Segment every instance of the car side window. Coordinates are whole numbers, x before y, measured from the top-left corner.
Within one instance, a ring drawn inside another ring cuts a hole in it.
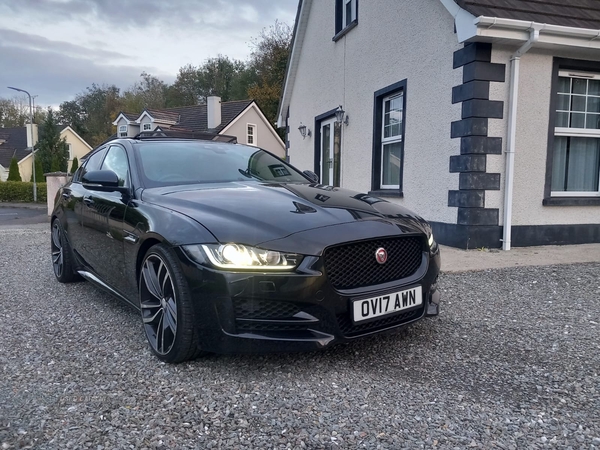
[[[129,186],[129,168],[128,159],[124,149],[120,146],[111,146],[108,151],[101,168],[101,170],[111,170],[117,174],[119,181],[119,186]]]
[[[101,165],[105,155],[106,155],[106,148],[104,148],[94,153],[89,157],[87,159],[79,172],[79,176],[75,180],[79,182],[85,174],[90,171],[100,170]]]

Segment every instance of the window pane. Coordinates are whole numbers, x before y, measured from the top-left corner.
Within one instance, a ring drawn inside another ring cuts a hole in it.
[[[352,21],[352,1],[348,1],[345,6],[346,10],[346,21],[345,25],[348,26]]]
[[[382,185],[388,185],[399,186],[400,182],[401,152],[401,143],[384,144],[382,147]]]
[[[556,122],[555,126],[558,127],[568,127],[569,125],[569,113],[565,112],[558,112],[556,118]]]
[[[586,101],[586,97],[582,96],[572,96],[571,101],[571,111],[585,111]]]
[[[587,111],[590,112],[600,112],[600,97],[588,97],[587,102]]]
[[[111,146],[102,165],[102,170],[111,170],[116,173],[119,179],[119,186],[126,186],[127,184],[129,169],[127,157],[123,148],[116,146]]]
[[[570,101],[570,96],[568,95],[564,95],[560,94],[558,95],[557,110],[569,111]]]
[[[600,162],[600,140],[595,138],[555,137],[555,144],[553,164],[552,185],[552,191],[558,191],[596,192],[599,190]]]
[[[588,89],[588,95],[599,95],[600,97],[600,80],[589,80]]]
[[[586,94],[587,82],[587,80],[578,78],[573,78],[573,93],[580,94]]]
[[[559,77],[559,81],[558,92],[563,93],[569,93],[570,91],[570,83],[571,79],[567,77]]]
[[[572,113],[571,116],[571,122],[570,127],[573,128],[584,128],[585,120],[585,114],[581,113]]]
[[[598,114],[587,114],[586,117],[586,128],[591,129],[600,129],[600,115]]]

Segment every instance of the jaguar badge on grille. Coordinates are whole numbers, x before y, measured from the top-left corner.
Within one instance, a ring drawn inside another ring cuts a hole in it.
[[[388,257],[387,252],[384,248],[379,248],[378,250],[377,248],[375,255],[376,259],[379,264],[384,264],[387,260]]]

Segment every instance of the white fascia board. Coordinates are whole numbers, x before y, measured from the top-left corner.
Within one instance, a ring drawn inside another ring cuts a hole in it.
[[[311,6],[313,0],[303,0],[300,13],[298,18],[298,22],[290,57],[290,62],[287,73],[277,117],[277,128],[285,127],[286,119],[286,112],[290,103],[292,92],[296,77],[299,61],[307,26],[309,13]]]
[[[141,124],[141,120],[146,116],[150,118],[151,121],[154,121],[154,119],[147,111],[143,111],[140,116],[136,119],[135,123],[140,124]]]
[[[118,123],[121,118],[125,120],[129,125],[130,121],[123,113],[119,114],[115,120],[115,121],[112,122],[112,125],[118,125]]]
[[[540,36],[535,46],[554,47],[574,47],[592,49],[600,49],[600,30],[561,26],[528,21],[481,16],[474,21],[477,28],[476,34],[470,39],[475,40],[481,39],[489,41],[500,40],[513,40],[517,42],[524,42],[529,39],[531,30],[535,29],[539,30]]]

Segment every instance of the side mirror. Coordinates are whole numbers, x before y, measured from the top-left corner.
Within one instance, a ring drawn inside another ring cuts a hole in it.
[[[319,176],[317,175],[313,172],[309,170],[304,170],[303,173],[308,179],[314,183],[319,183]]]
[[[89,190],[107,192],[122,191],[126,189],[119,185],[119,179],[116,173],[110,170],[98,170],[94,171],[85,172],[82,177],[82,183],[83,187]]]

